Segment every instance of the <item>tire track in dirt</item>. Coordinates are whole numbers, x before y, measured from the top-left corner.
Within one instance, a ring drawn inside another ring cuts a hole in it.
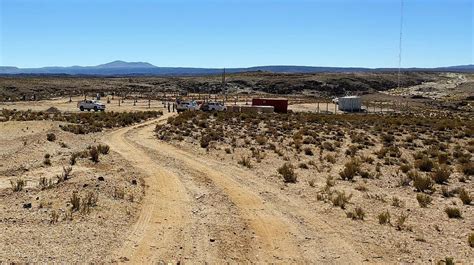
[[[228,176],[198,161],[194,160],[192,155],[188,154],[169,145],[161,143],[154,137],[152,126],[143,126],[134,137],[134,140],[144,148],[149,148],[163,156],[167,156],[180,162],[189,170],[198,172],[210,180],[223,191],[238,208],[241,216],[245,220],[256,235],[258,250],[257,262],[271,262],[280,261],[303,263],[309,261],[302,256],[297,243],[293,239],[293,232],[286,220],[280,216],[282,214],[273,207],[268,207],[261,197],[246,188]]]
[[[261,246],[266,256],[258,261],[273,262],[277,260],[299,262],[334,262],[340,264],[358,264],[367,261],[361,253],[355,249],[350,240],[342,235],[336,224],[332,225],[326,220],[307,208],[303,202],[279,193],[278,198],[271,201],[265,201],[253,191],[258,185],[261,189],[266,190],[262,183],[257,183],[247,181],[255,178],[252,174],[237,167],[200,157],[165,143],[156,140],[153,134],[151,126],[141,128],[136,137],[140,139],[141,144],[159,152],[163,156],[167,156],[180,161],[190,169],[201,173],[221,187],[236,205],[241,209],[242,215],[249,223],[251,227],[259,237]],[[298,234],[300,241],[292,240],[292,236]],[[298,246],[306,246],[303,252]],[[307,238],[312,238],[312,243],[307,242]]]
[[[112,150],[118,153],[131,163],[131,165],[145,174],[145,182],[147,186],[145,195],[142,202],[142,208],[138,219],[124,244],[115,254],[122,261],[129,261],[134,264],[139,263],[151,263],[160,260],[169,261],[179,259],[186,254],[185,250],[191,248],[185,239],[186,231],[191,228],[187,223],[189,210],[188,206],[189,199],[185,189],[177,176],[157,165],[140,149],[134,146],[131,142],[126,139],[125,135],[129,132],[139,127],[156,121],[150,121],[142,124],[116,130],[104,137],[104,142],[108,144]],[[165,120],[169,115],[165,115],[158,119]]]

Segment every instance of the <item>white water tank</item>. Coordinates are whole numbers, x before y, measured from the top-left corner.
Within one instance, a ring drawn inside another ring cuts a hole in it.
[[[338,104],[339,110],[344,111],[352,112],[353,111],[360,111],[362,106],[362,101],[360,97],[356,96],[348,96],[344,97],[338,98]]]

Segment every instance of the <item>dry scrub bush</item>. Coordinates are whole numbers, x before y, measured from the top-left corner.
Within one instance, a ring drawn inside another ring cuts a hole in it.
[[[397,230],[402,230],[407,227],[406,226],[405,224],[409,216],[409,215],[405,213],[401,213],[401,214],[397,219],[395,223],[395,226]]]
[[[351,161],[345,164],[345,168],[339,173],[340,177],[344,180],[353,180],[353,179],[358,173],[360,169],[360,164],[358,160],[354,159],[351,160]]]
[[[311,148],[307,147],[303,149],[305,150],[304,151],[305,155],[312,156],[313,156],[313,152]]]
[[[445,165],[443,165],[439,167],[433,172],[431,174],[432,179],[438,184],[444,184],[448,181],[451,174],[451,171],[449,167]]]
[[[332,196],[331,201],[332,202],[334,206],[339,207],[342,209],[345,209],[346,204],[349,202],[352,197],[352,194],[348,195],[346,195],[344,191],[340,192],[341,191],[335,191],[335,194]]]
[[[421,192],[430,191],[433,189],[433,182],[431,178],[429,177],[418,176],[414,179],[413,184],[417,191]]]
[[[242,156],[240,160],[238,161],[238,165],[239,164],[248,168],[251,168],[252,167],[250,158],[245,156]]]
[[[353,212],[347,212],[346,215],[347,217],[352,219],[355,220],[364,220],[365,216],[366,215],[364,210],[360,207],[356,207]]]
[[[463,164],[459,167],[461,167],[461,171],[467,176],[473,176],[474,174],[474,162],[469,162],[464,164]]]
[[[56,139],[56,135],[53,133],[48,133],[47,136],[47,140],[51,142],[54,142]]]
[[[280,175],[282,176],[285,183],[296,183],[297,181],[297,176],[295,172],[294,171],[294,167],[293,165],[289,163],[286,163],[283,165],[277,170]]]
[[[97,149],[100,154],[106,155],[109,153],[110,147],[108,145],[104,145],[100,144],[97,147]]]
[[[63,165],[63,170],[62,174],[56,176],[57,178],[57,183],[60,183],[68,180],[70,177],[72,171],[72,167],[64,167]]]
[[[329,154],[325,156],[325,160],[332,164],[336,163],[336,159],[333,155]]]
[[[19,178],[15,180],[10,180],[10,183],[13,191],[16,192],[22,191],[23,189],[26,185],[26,181],[20,178]]]
[[[99,152],[97,148],[97,147],[94,146],[90,148],[89,151],[90,158],[93,162],[98,163],[99,161]]]
[[[468,237],[468,242],[471,248],[474,248],[474,233],[471,233]]]
[[[392,201],[391,205],[395,207],[402,208],[404,207],[404,202],[397,197],[393,197],[392,200]]]
[[[426,194],[417,194],[416,198],[419,204],[422,208],[426,208],[432,201],[432,197]]]
[[[378,217],[379,224],[383,225],[386,224],[390,224],[390,217],[391,217],[389,212],[387,209],[386,211],[379,214]]]
[[[57,223],[59,219],[59,215],[57,211],[53,209],[51,212],[50,217],[51,217],[50,219],[50,223],[53,224]]]
[[[443,196],[443,197],[450,198],[448,197],[453,197],[458,191],[459,190],[455,189],[450,190],[448,187],[444,186],[441,188],[441,192]]]
[[[75,152],[71,154],[70,159],[70,165],[75,165],[76,163],[77,158],[80,156],[78,152]]]
[[[459,197],[465,206],[466,205],[470,205],[472,201],[472,197],[470,195],[468,191],[467,191],[463,188],[462,187],[459,191]]]
[[[51,158],[50,154],[46,153],[48,154],[45,154],[43,162],[44,165],[51,166],[51,163],[50,156]]]
[[[81,211],[81,213],[86,214],[90,212],[90,208],[96,206],[98,201],[98,194],[91,191],[89,191],[82,200]]]
[[[462,216],[460,209],[459,211],[459,208],[453,207],[447,207],[445,210],[445,211],[449,218],[455,218],[459,219],[463,217]]]
[[[48,189],[53,187],[54,185],[53,180],[45,177],[40,177],[38,184],[38,188],[40,188],[42,190]]]
[[[113,195],[114,199],[124,199],[125,197],[125,191],[123,187],[114,187],[114,191]]]
[[[424,172],[431,172],[432,168],[433,170],[434,165],[433,161],[428,158],[427,156],[422,156],[424,157],[420,159],[415,161],[415,168],[417,168]]]
[[[77,191],[73,191],[73,192],[69,200],[69,202],[71,205],[72,206],[71,209],[74,213],[74,211],[79,211],[80,209],[81,203],[81,199],[78,195]]]

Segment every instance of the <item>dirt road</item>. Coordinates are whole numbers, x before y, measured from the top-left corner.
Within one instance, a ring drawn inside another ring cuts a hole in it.
[[[131,162],[134,167],[144,173],[147,188],[140,217],[130,233],[128,239],[114,255],[118,260],[136,263],[164,261],[223,262],[248,262],[311,263],[316,262],[339,263],[362,263],[365,255],[354,250],[352,244],[337,231],[337,227],[331,226],[294,198],[288,198],[258,182],[258,176],[234,166],[199,157],[157,140],[153,133],[154,125],[159,122],[164,122],[169,115],[165,115],[159,119],[112,132],[104,140],[115,151]]]

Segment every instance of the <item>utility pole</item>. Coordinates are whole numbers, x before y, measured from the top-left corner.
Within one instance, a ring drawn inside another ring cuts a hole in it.
[[[224,100],[223,98],[224,105],[227,100],[226,82],[226,78],[225,73],[226,75],[226,70],[224,67],[223,71],[222,80],[222,91],[224,95]]]

